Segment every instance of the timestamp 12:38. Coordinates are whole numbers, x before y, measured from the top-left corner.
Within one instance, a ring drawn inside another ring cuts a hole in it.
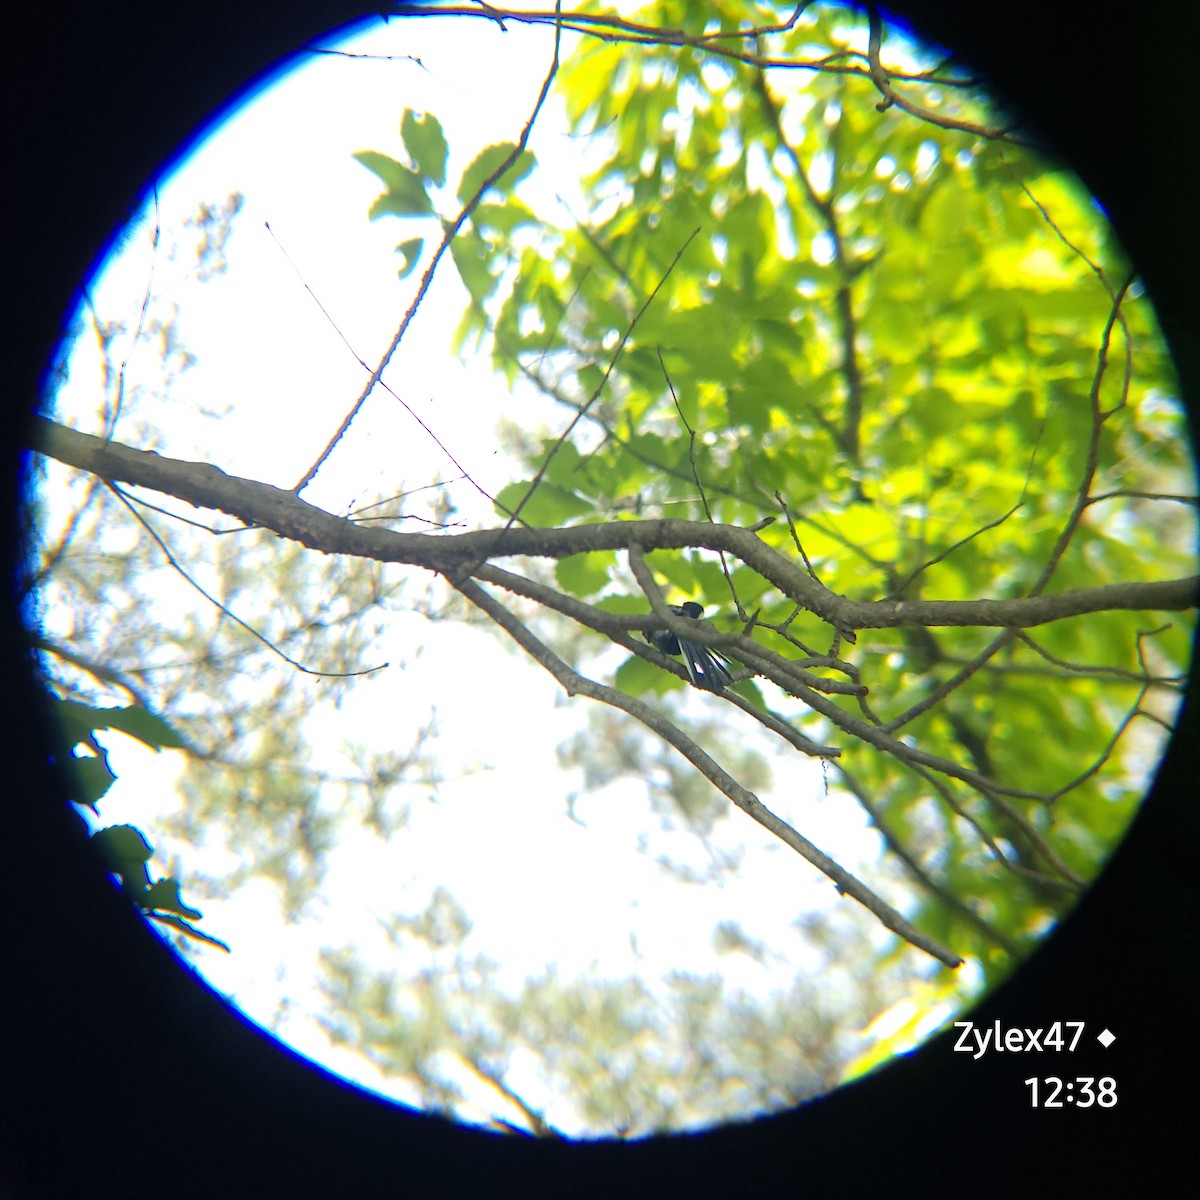
[[[1033,1108],[1059,1108],[1070,1106],[1081,1108],[1096,1106],[1103,1108],[1113,1108],[1117,1103],[1117,1081],[1111,1077],[1079,1077],[1065,1081],[1057,1077],[1038,1078],[1033,1077],[1022,1081],[1031,1091],[1030,1101]]]

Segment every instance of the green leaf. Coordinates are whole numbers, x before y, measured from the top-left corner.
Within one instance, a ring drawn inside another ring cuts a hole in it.
[[[696,590],[696,572],[694,560],[685,552],[661,552],[655,554],[649,564],[655,573],[664,577],[673,588],[682,595],[676,597],[668,592],[667,599],[668,603],[677,603],[692,596]]]
[[[94,833],[91,838],[92,843],[115,868],[122,864],[141,864],[146,862],[153,856],[153,849],[139,829],[127,824],[106,827]]]
[[[401,124],[401,134],[405,147],[416,166],[423,176],[439,187],[445,184],[448,147],[441,125],[434,115],[426,113],[419,117],[411,110],[405,109]]]
[[[465,205],[474,197],[484,183],[515,153],[517,148],[514,143],[499,143],[487,147],[481,151],[463,173],[457,192],[458,200]],[[498,190],[509,191],[532,170],[536,162],[534,155],[527,149],[522,151],[505,173],[491,185]]]
[[[139,706],[134,705],[123,709],[109,709],[109,727],[132,737],[155,750],[184,748],[184,739],[167,721]]]
[[[620,615],[642,614],[649,611],[649,606],[640,593],[636,594],[619,594],[606,596],[596,601],[594,606],[603,612]]]
[[[570,518],[584,515],[592,512],[591,505],[571,492],[543,479],[520,511],[521,518],[534,526],[554,527],[566,523]],[[507,486],[497,495],[497,499],[504,508],[498,508],[499,515],[506,516],[504,509],[515,511],[518,505],[524,500],[532,481],[520,481]]]
[[[195,919],[202,919],[202,913],[184,904],[180,895],[178,882],[172,878],[163,878],[155,882],[143,895],[140,902],[144,908],[172,912],[184,917]]]
[[[412,176],[413,172],[395,159],[376,151],[365,150],[353,153],[352,157],[378,176],[389,190],[400,185],[405,176]]]
[[[425,216],[433,214],[433,207],[418,176],[413,172],[396,190],[381,193],[368,209],[368,216],[372,221],[387,215],[403,217]]]
[[[488,256],[481,251],[482,241],[477,235],[466,234],[456,238],[451,244],[451,253],[460,276],[475,303],[481,305],[495,289],[496,280],[491,271]]]
[[[472,218],[477,228],[484,228],[508,235],[521,226],[540,223],[537,216],[524,204],[514,198],[502,204],[487,203],[481,202],[475,210]]]
[[[683,681],[645,659],[638,656],[631,656],[619,667],[614,676],[614,685],[621,690],[633,696],[640,696],[650,692],[661,695],[684,686]]]
[[[405,240],[396,247],[396,251],[403,256],[404,261],[398,272],[398,278],[403,279],[410,275],[416,266],[424,245],[424,239],[419,238]]]
[[[150,876],[146,865],[153,854],[153,850],[139,829],[129,825],[109,826],[92,834],[90,841],[92,845],[101,855],[108,870],[120,877],[124,890],[140,902],[140,898],[150,886]]]
[[[745,699],[753,706],[761,711],[768,711],[769,707],[760,687],[754,680],[750,679],[739,682],[735,686],[736,692]]]
[[[168,722],[139,705],[101,708],[66,700],[59,700],[55,707],[69,745],[73,747],[82,742],[93,744],[92,732],[112,729],[124,733],[154,749],[177,749],[185,747],[184,739]]]
[[[115,781],[115,777],[103,756],[74,756],[71,760],[76,783],[77,803],[94,807],[107,792]]]
[[[394,215],[404,217],[429,215],[435,211],[425,189],[425,181],[421,175],[387,156],[373,151],[356,152],[353,157],[380,177],[387,186],[387,190],[378,196],[368,210],[368,217],[373,220],[385,215]]]
[[[581,598],[592,596],[601,590],[607,583],[611,573],[617,565],[617,555],[613,552],[592,552],[558,560],[555,567],[555,576],[559,585],[564,591]]]
[[[73,701],[58,699],[54,705],[55,712],[63,728],[64,738],[67,747],[71,748],[82,742],[93,744],[92,733],[97,729],[107,728],[107,710]]]

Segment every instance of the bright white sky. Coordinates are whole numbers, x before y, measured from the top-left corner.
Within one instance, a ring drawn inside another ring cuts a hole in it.
[[[586,700],[566,701],[550,676],[482,632],[395,619],[375,661],[409,659],[408,667],[368,677],[341,711],[321,716],[331,757],[344,737],[386,745],[438,711],[442,763],[486,766],[442,788],[437,806],[419,806],[413,827],[386,845],[364,835],[346,838],[331,856],[329,878],[313,918],[283,926],[272,886],[254,883],[226,900],[204,901],[202,928],[231,943],[232,955],[201,949],[198,966],[213,985],[299,1050],[370,1087],[411,1100],[354,1056],[332,1049],[311,1016],[321,1008],[314,986],[317,949],[349,943],[394,969],[374,917],[422,910],[435,884],[446,886],[477,923],[467,953],[481,950],[504,964],[513,988],[554,961],[564,976],[595,964],[613,975],[715,972],[758,996],[789,985],[797,969],[795,918],[809,907],[844,910],[848,904],[821,875],[737,813],[717,841],[726,846],[745,838],[746,865],[731,887],[675,883],[637,849],[638,833],[658,827],[640,788],[614,787],[580,802],[577,823],[567,818],[565,798],[580,783],[557,766],[554,748],[584,721]],[[155,260],[154,287],[179,299],[182,331],[200,363],[181,377],[161,425],[165,452],[210,459],[226,471],[290,487],[324,444],[363,386],[363,373],[305,290],[264,221],[357,352],[374,365],[393,335],[423,269],[398,282],[395,244],[419,231],[394,218],[368,223],[365,212],[381,185],[350,153],[372,148],[404,159],[398,124],[405,107],[438,115],[451,148],[450,185],[484,144],[515,140],[527,119],[551,56],[551,32],[469,22],[412,21],[372,24],[340,47],[355,54],[398,55],[391,61],[320,55],[253,99],[157,188],[164,245],[200,202],[218,203],[235,190],[246,196],[231,239],[229,273],[202,287],[183,279],[188,264]],[[387,377],[489,491],[517,476],[494,443],[494,420],[515,407],[486,363],[461,364],[448,348],[465,296],[449,259]],[[390,397],[378,390],[306,499],[340,514],[364,494],[455,470]],[[765,802],[852,870],[876,879],[878,843],[849,799],[825,791],[819,767],[781,765]],[[106,737],[119,782],[101,804],[102,824],[134,822],[165,852],[174,848],[154,832],[161,815],[180,803],[173,790],[179,756],[150,754],[119,736]],[[554,173],[524,193],[540,212],[568,221],[553,193],[570,196],[579,175],[580,143],[565,137],[563,119],[553,101],[542,115],[532,146]],[[145,226],[95,290],[100,315],[135,322],[151,262]],[[730,918],[782,954],[767,966],[711,950],[712,928]],[[95,432],[96,376],[81,356],[62,401],[61,416]],[[554,1108],[537,1078],[512,1080],[564,1132],[576,1128],[574,1114]],[[186,847],[182,866],[203,872],[229,866],[226,852]],[[565,418],[533,397],[521,397],[521,418],[558,430]],[[156,376],[158,347],[144,342],[131,352],[130,372]],[[493,525],[493,512],[463,490],[455,492],[464,520]],[[190,409],[230,405],[218,423]],[[697,711],[714,700],[698,693],[687,700]],[[692,845],[682,833],[674,850],[684,856]]]

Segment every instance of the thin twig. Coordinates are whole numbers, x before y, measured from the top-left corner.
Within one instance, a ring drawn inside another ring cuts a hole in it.
[[[554,458],[576,426],[601,395],[616,364],[633,331],[664,285],[687,248],[700,231],[698,226],[683,243],[650,294],[629,323],[612,355],[602,378],[587,401],[573,417],[549,451],[522,498],[509,518],[506,529],[511,527],[540,484]]]
[[[991,128],[982,124],[941,114],[913,102],[893,87],[891,80],[900,77],[898,73],[890,72],[881,65],[880,56],[882,44],[883,24],[876,6],[868,6],[869,38],[867,56],[870,77],[883,98],[876,108],[880,113],[893,106],[923,121],[949,130],[953,130],[994,141],[1007,141],[1017,145],[1038,148],[1035,143],[1018,136],[1013,136],[1011,128]]]
[[[833,259],[841,277],[835,295],[835,302],[842,354],[838,368],[843,380],[845,392],[844,409],[840,426],[825,416],[822,421],[849,462],[858,465],[861,451],[861,425],[865,402],[865,382],[858,351],[858,321],[852,293],[853,280],[865,264],[855,260],[846,246],[832,192],[825,196],[818,194],[796,149],[785,135],[778,106],[768,90],[764,76],[760,74],[754,79],[754,89],[779,144],[790,160],[807,198],[824,225],[833,247]]]
[[[505,507],[474,478],[458,460],[450,449],[416,411],[385,381],[380,379],[355,348],[326,307],[309,285],[301,272],[271,229],[268,223],[263,223],[314,302],[355,360],[371,378],[367,386],[367,391],[377,384],[397,401],[430,439],[450,461],[460,473],[460,478],[471,484],[478,492],[494,506],[504,511]],[[353,412],[337,436],[327,449],[327,455],[353,419]],[[360,399],[359,406],[366,398],[365,392]],[[304,484],[295,489],[298,494]],[[319,461],[312,473],[320,467]]]
[[[560,19],[564,30],[580,33],[599,41],[643,45],[687,46],[726,60],[765,70],[794,70],[852,75],[870,78],[867,55],[847,47],[817,58],[782,58],[719,45],[718,39],[752,39],[778,32],[786,32],[808,5],[798,5],[792,16],[782,27],[764,26],[744,30],[694,34],[681,29],[639,24],[617,16],[576,12],[564,13],[557,19],[555,13],[500,9],[490,6],[468,7],[400,3],[396,9],[404,15],[415,17],[471,17],[536,25]],[[889,77],[907,82],[957,89],[978,89],[983,81],[971,76],[938,76],[935,69],[917,72],[891,71]],[[934,113],[934,123],[941,123]]]
[[[295,669],[307,675],[330,678],[348,678],[370,674],[390,666],[386,662],[375,667],[349,672],[332,672],[320,671],[306,667],[289,656],[210,593],[181,565],[160,535],[138,511],[121,489],[109,480],[108,485],[111,490],[150,535],[174,570],[189,584],[217,609]]]
[[[884,840],[887,847],[926,891],[935,896],[970,924],[987,940],[1000,947],[1015,962],[1019,957],[1018,947],[979,915],[972,906],[929,873],[902,842],[877,804],[868,797],[867,790],[843,764],[838,764],[837,768],[842,786],[856,799]]]
[[[689,423],[680,404],[672,381],[663,358],[661,345],[657,350],[657,356],[677,413],[689,437],[689,464],[706,518],[711,524],[714,520],[708,501],[705,488],[697,469],[695,449],[696,441],[696,432]],[[745,613],[737,594],[737,590],[732,578],[725,553],[719,551],[719,561],[737,612],[744,617]]]
[[[1107,365],[1108,352],[1113,329],[1117,324],[1123,299],[1134,278],[1131,272],[1120,287],[1113,292],[1110,310],[1096,355],[1096,365],[1088,397],[1092,418],[1085,463],[1073,508],[1049,556],[1045,566],[1029,593],[1030,599],[1039,596],[1048,583],[1074,535],[1087,504],[1089,492],[1099,464],[1101,427],[1108,414],[1100,408],[1100,392]]]

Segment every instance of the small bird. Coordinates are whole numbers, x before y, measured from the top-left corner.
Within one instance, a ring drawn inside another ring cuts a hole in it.
[[[724,656],[700,643],[684,637],[679,637],[673,632],[664,629],[647,631],[644,636],[647,641],[662,653],[682,658],[692,684],[698,688],[719,694],[733,681]],[[670,606],[670,611],[676,615],[694,619],[701,616],[704,608],[696,602],[688,601],[681,605]]]

